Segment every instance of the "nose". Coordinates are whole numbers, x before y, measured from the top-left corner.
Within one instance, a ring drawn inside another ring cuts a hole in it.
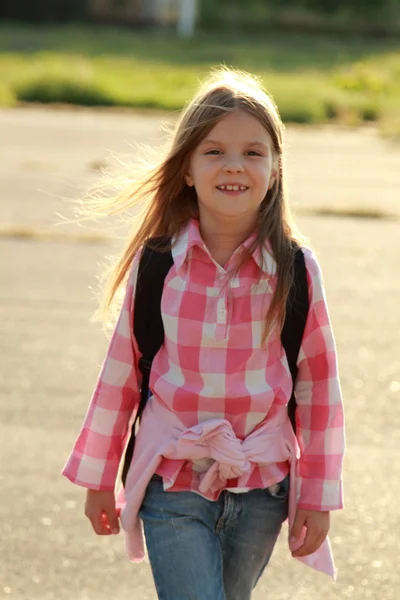
[[[236,157],[230,156],[232,157],[227,157],[227,159],[224,165],[223,169],[225,172],[232,173],[244,172],[244,167],[240,158],[241,157]]]

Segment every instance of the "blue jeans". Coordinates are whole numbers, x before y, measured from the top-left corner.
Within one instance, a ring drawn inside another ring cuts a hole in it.
[[[217,501],[210,501],[193,492],[164,492],[161,476],[154,475],[149,484],[139,515],[143,522],[148,554],[159,600],[249,600],[253,589],[263,572],[270,558],[283,522],[287,518],[289,477],[283,480],[278,491],[273,496],[268,489],[258,489],[245,493],[236,494],[225,490]]]

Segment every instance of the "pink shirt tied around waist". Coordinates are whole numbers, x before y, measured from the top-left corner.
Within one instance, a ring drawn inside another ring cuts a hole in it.
[[[297,484],[296,467],[299,456],[299,447],[287,414],[278,422],[267,422],[250,434],[242,442],[235,434],[231,425],[226,419],[213,418],[186,429],[176,416],[156,401],[149,401],[146,407],[136,441],[134,457],[127,477],[125,489],[121,489],[118,496],[117,505],[122,508],[121,521],[125,533],[127,554],[132,562],[141,562],[145,556],[142,526],[138,515],[149,481],[163,458],[178,461],[177,470],[186,460],[197,461],[207,458],[214,460],[211,465],[200,477],[199,493],[210,499],[217,499],[227,483],[228,479],[239,477],[251,469],[251,463],[262,465],[275,462],[290,461],[289,514],[288,518],[289,532],[293,524],[300,491]],[[336,579],[336,573],[328,537],[316,552],[305,557],[297,558],[303,563]],[[303,528],[301,536],[294,544],[289,542],[290,551],[298,548],[304,541],[307,528]],[[159,441],[161,432],[166,442],[160,446]],[[164,489],[168,490],[169,484],[164,478]],[[171,432],[171,436],[165,434],[166,429]]]

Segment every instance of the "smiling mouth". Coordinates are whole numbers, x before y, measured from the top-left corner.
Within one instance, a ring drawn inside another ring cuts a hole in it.
[[[221,186],[217,186],[217,189],[221,191],[245,191],[250,188],[246,187],[248,186],[238,185],[219,185]]]

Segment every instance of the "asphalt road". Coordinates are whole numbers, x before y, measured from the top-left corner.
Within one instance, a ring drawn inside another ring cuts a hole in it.
[[[117,249],[118,243],[103,241],[89,243],[86,229],[72,225],[54,226],[63,217],[71,217],[71,198],[100,175],[93,169],[113,152],[128,153],[135,142],[157,144],[161,141],[160,117],[104,112],[26,109],[0,111],[0,183],[1,189],[0,286],[0,411],[1,417],[0,524],[0,597],[26,600],[156,600],[149,564],[131,565],[125,557],[122,537],[96,538],[83,515],[84,491],[59,476],[82,421],[107,345],[99,326],[88,323],[95,306],[94,290],[102,259]],[[305,209],[363,207],[399,215],[400,149],[379,139],[373,130],[289,129],[287,133],[290,196],[299,215],[298,223],[317,251],[323,268],[331,314],[337,341],[347,421],[347,453],[345,463],[345,510],[332,515],[331,539],[339,572],[337,584],[297,563],[288,555],[284,531],[270,564],[254,594],[254,600],[322,600],[352,599],[394,600],[400,597],[399,555],[399,516],[400,470],[397,456],[400,446],[400,348],[399,323],[400,279],[399,275],[400,237],[399,221],[312,216],[304,216]],[[22,232],[36,234],[30,239],[16,236]]]

